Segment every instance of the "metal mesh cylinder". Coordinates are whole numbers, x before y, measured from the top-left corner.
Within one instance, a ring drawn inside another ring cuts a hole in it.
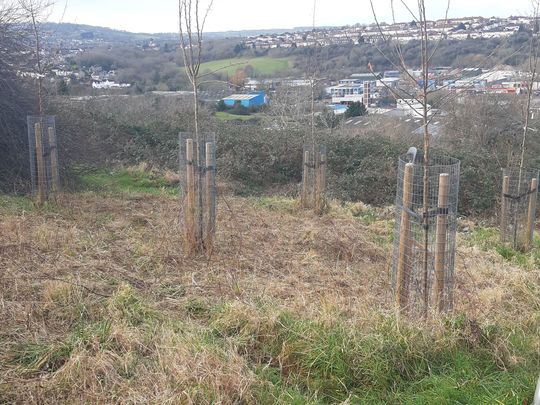
[[[440,156],[432,156],[427,167],[428,187],[424,188],[424,166],[422,156],[410,159],[408,155],[400,157],[397,183],[396,204],[396,216],[392,268],[392,286],[396,302],[400,307],[409,309],[433,307],[439,310],[451,309],[453,303],[455,243],[456,238],[460,161],[452,157]],[[424,198],[427,198],[427,211],[424,205]]]
[[[327,162],[327,151],[325,145],[316,145],[310,144],[303,147],[303,170],[301,195],[302,205],[305,208],[312,208],[319,213],[323,212],[326,207],[326,184]]]
[[[214,133],[200,133],[198,142],[193,134],[184,132],[179,134],[179,175],[180,181],[181,221],[185,234],[186,247],[189,252],[198,251],[208,251],[212,249],[215,231],[216,209],[216,162],[215,153],[216,145]]]
[[[60,191],[60,181],[58,157],[56,129],[54,116],[27,116],[29,150],[30,166],[32,186],[32,193],[39,196],[41,202],[47,199],[51,193]]]
[[[532,244],[536,213],[536,207],[538,190],[539,170],[512,168],[505,168],[503,174],[501,204],[501,240],[512,245],[514,249],[523,250],[528,250]]]

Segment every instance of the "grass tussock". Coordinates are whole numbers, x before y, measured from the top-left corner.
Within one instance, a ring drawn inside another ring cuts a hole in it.
[[[70,194],[40,210],[24,198],[3,196],[0,209],[0,403],[183,403],[204,404],[374,403],[530,404],[540,366],[540,273],[535,261],[537,247],[523,259],[502,255],[491,231],[477,227],[459,236],[455,312],[423,322],[412,317],[396,317],[389,289],[391,212],[359,204],[332,204],[329,213],[320,217],[300,209],[293,200],[278,198],[243,199],[224,196],[220,201],[216,248],[211,258],[186,258],[183,254],[176,198],[157,179],[150,191],[143,187],[126,187],[114,173],[112,179],[103,174],[102,189]],[[125,171],[129,184],[149,175]]]
[[[407,403],[415,398],[421,403],[431,403],[436,400],[445,403],[471,403],[472,398],[479,403],[494,403],[502,398],[510,401],[513,397],[528,398],[535,376],[521,369],[523,365],[516,357],[518,349],[510,343],[504,331],[492,325],[480,326],[476,321],[461,317],[449,318],[440,323],[430,325],[432,330],[428,332],[424,326],[399,321],[392,317],[380,316],[374,319],[371,327],[362,327],[340,320],[327,324],[286,312],[268,314],[267,310],[235,304],[226,307],[215,315],[213,326],[218,334],[233,340],[242,353],[260,366],[259,373],[264,376],[274,376],[267,385],[265,395],[274,396],[280,389],[293,387],[296,392],[315,401],[333,403],[351,400],[355,403]],[[539,360],[537,355],[529,365],[535,364]]]

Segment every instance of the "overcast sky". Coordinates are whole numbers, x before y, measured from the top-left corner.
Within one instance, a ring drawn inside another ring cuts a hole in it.
[[[49,19],[55,22],[68,22],[101,26],[136,32],[177,32],[177,0],[66,0],[57,0],[54,11]],[[219,31],[273,28],[289,28],[312,25],[313,11],[313,0],[214,0],[214,4],[208,18],[206,31]],[[315,22],[317,26],[330,25],[341,25],[373,22],[369,0],[316,0]],[[486,17],[495,16],[526,15],[531,14],[531,0],[451,0],[449,16],[454,17],[478,15]],[[430,19],[444,18],[447,0],[426,0],[426,6]],[[390,0],[373,0],[380,21],[391,22]],[[411,21],[412,17],[403,6],[396,9],[396,21]],[[406,0],[413,9],[417,0]],[[203,4],[209,0],[201,0]],[[394,0],[399,4],[401,0]]]

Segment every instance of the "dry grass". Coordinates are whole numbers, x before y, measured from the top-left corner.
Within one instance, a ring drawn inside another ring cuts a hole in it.
[[[386,220],[354,218],[367,212],[367,207],[333,207],[330,214],[320,217],[298,209],[292,201],[283,200],[275,204],[263,199],[220,198],[215,249],[211,258],[186,258],[182,251],[182,237],[178,225],[178,201],[165,195],[122,195],[105,197],[91,192],[66,196],[59,204],[42,211],[0,208],[0,403],[257,403],[255,394],[262,384],[250,363],[252,352],[276,327],[279,312],[285,310],[329,327],[338,322],[369,330],[380,317],[391,317],[394,311],[389,294],[390,223]],[[496,254],[481,250],[464,240],[457,256],[456,311],[481,325],[511,319],[517,323],[539,325],[531,318],[532,308],[540,309],[538,269],[513,266]],[[503,342],[492,350],[500,352],[502,368],[516,361]],[[295,372],[285,345],[274,364],[289,364],[282,373]],[[235,338],[216,339],[212,331],[224,331],[234,328]],[[428,328],[443,331],[444,324],[436,322]],[[222,308],[216,318],[214,308]]]

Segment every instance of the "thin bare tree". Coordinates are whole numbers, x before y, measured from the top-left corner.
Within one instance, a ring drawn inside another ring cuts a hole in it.
[[[24,131],[24,117],[32,106],[33,98],[31,93],[26,90],[17,74],[25,70],[27,50],[27,35],[24,15],[16,0],[11,1],[0,1],[0,174],[0,187],[18,190],[23,184],[21,177],[25,167],[21,156],[25,156],[27,146],[20,134]]]
[[[25,17],[28,21],[29,26],[33,39],[33,51],[35,59],[35,74],[37,77],[37,89],[38,111],[40,116],[44,116],[44,91],[43,80],[45,75],[45,71],[42,56],[42,33],[40,25],[48,16],[54,3],[52,0],[18,0],[18,5],[25,14]]]
[[[317,70],[316,58],[318,49],[317,45],[318,43],[315,32],[316,14],[317,0],[313,0],[312,28],[312,35],[314,35],[314,45],[313,50],[309,57],[307,71],[309,79],[310,89],[310,134],[311,138],[310,140],[313,153],[315,152],[315,90],[318,68]]]
[[[537,77],[538,63],[538,56],[540,43],[538,29],[538,21],[540,4],[540,0],[531,0],[533,11],[533,25],[529,42],[528,69],[528,79],[525,83],[526,91],[526,97],[523,109],[523,123],[522,136],[520,148],[520,154],[517,189],[518,196],[522,192],[525,158],[528,135],[530,131],[530,120],[532,111],[531,107],[535,81]],[[518,241],[518,204],[513,204],[514,209],[513,240],[513,245],[515,249],[520,248],[527,250],[530,244],[530,240],[527,240],[523,246],[519,246]],[[531,231],[530,236],[532,239],[534,226],[534,215],[531,215],[531,223],[527,226]],[[531,204],[536,202],[536,198],[530,193],[529,198]],[[536,206],[534,206],[533,212],[536,212]]]
[[[193,163],[197,168],[196,172],[197,178],[197,217],[198,217],[196,231],[196,249],[201,252],[205,250],[203,231],[203,172],[199,169],[203,166],[202,158],[204,145],[201,144],[201,133],[199,114],[199,93],[201,81],[201,74],[200,69],[202,60],[203,34],[207,18],[213,4],[213,0],[209,1],[205,9],[201,10],[201,0],[178,0],[180,45],[185,71],[192,88],[193,94],[194,128],[194,132],[195,146],[196,150]]]
[[[194,114],[194,128],[196,140],[198,140],[200,126],[199,119],[199,98],[200,70],[202,53],[203,37],[203,33],[207,17],[213,4],[213,0],[210,1],[203,15],[200,14],[200,0],[179,0],[179,27],[181,51],[184,63],[184,68],[191,84],[194,96],[193,100]]]
[[[522,176],[524,165],[527,137],[530,129],[529,127],[529,123],[531,116],[531,105],[534,88],[534,84],[537,78],[539,49],[540,45],[539,37],[538,22],[540,7],[540,0],[532,0],[533,10],[533,25],[529,45],[528,67],[529,71],[529,76],[526,85],[526,100],[523,114],[524,116],[524,122],[520,152],[519,177],[518,188],[521,184]]]
[[[317,0],[313,0],[311,40],[311,46],[309,52],[305,70],[305,75],[309,88],[309,135],[304,137],[304,141],[307,148],[304,152],[303,181],[301,199],[301,203],[304,208],[314,208],[316,213],[321,214],[325,207],[324,195],[325,191],[325,162],[321,163],[322,155],[316,132],[316,91],[320,82],[318,57],[321,44],[318,37],[320,35],[316,31],[316,22]]]
[[[429,75],[429,66],[430,58],[428,58],[428,39],[426,13],[425,3],[424,0],[418,0],[419,23],[421,35],[421,57],[422,79],[422,87],[420,96],[422,108],[423,138],[424,165],[423,182],[423,216],[424,238],[423,261],[423,275],[424,309],[427,315],[429,298],[428,285],[428,258],[429,252],[428,248],[429,240],[429,219],[428,215],[429,207],[429,175],[430,153],[430,140],[428,115]]]
[[[430,140],[430,125],[431,108],[428,102],[429,96],[436,90],[431,88],[429,78],[429,71],[431,59],[438,50],[443,34],[442,34],[429,53],[430,36],[428,30],[428,21],[426,15],[425,0],[416,0],[416,9],[408,5],[405,0],[398,0],[412,18],[419,30],[421,82],[420,87],[407,65],[400,41],[384,34],[375,9],[374,1],[370,0],[371,10],[382,40],[390,51],[390,55],[375,43],[377,49],[390,65],[400,71],[410,88],[399,90],[410,98],[405,101],[414,112],[422,118],[423,138],[423,193],[422,197],[423,207],[423,258],[422,262],[423,278],[423,297],[425,315],[428,311],[429,301],[428,279],[429,280],[428,268],[429,258],[429,188]],[[396,24],[394,0],[390,1],[393,23]],[[445,18],[447,22],[451,0],[447,0]],[[398,92],[388,86],[385,86],[396,98],[400,97]],[[370,64],[368,68],[374,74],[373,66]]]

